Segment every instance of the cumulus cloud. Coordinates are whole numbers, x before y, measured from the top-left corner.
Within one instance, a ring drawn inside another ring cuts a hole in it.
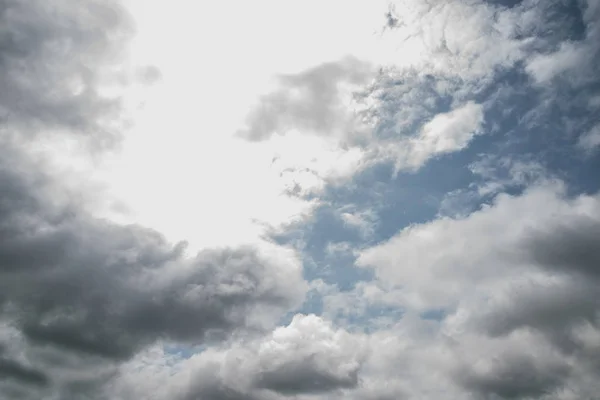
[[[525,195],[514,197],[504,194],[498,196],[492,205],[487,206],[463,219],[442,218],[426,224],[409,226],[388,241],[363,252],[357,261],[361,265],[374,267],[375,272],[388,282],[398,285],[407,285],[407,296],[417,296],[410,300],[427,308],[451,304],[458,299],[467,285],[477,282],[483,283],[537,270],[525,267],[535,259],[539,268],[551,269],[559,261],[548,257],[544,259],[538,255],[553,250],[552,244],[543,241],[546,235],[559,234],[561,226],[575,224],[577,230],[590,225],[594,227],[598,216],[598,196],[584,196],[574,199],[565,199],[562,185],[543,186],[529,189]],[[562,261],[560,272],[572,274],[578,271],[577,265],[587,262],[574,254],[587,248],[585,240],[575,242],[563,250],[568,261]],[[543,250],[538,250],[538,243],[548,244]],[[504,223],[506,219],[514,222],[508,226]],[[586,234],[581,234],[580,238],[587,238]],[[496,232],[492,236],[487,232]]]
[[[226,347],[209,349],[175,365],[166,365],[158,369],[140,364],[140,360],[133,360],[127,368],[137,368],[117,385],[117,391],[124,392],[140,386],[153,386],[157,376],[166,373],[171,375],[168,392],[157,398],[172,398],[193,399],[202,398],[221,399],[248,398],[265,399],[318,394],[333,395],[340,390],[353,388],[358,385],[358,372],[366,356],[366,344],[361,336],[353,335],[314,315],[297,314],[287,326],[279,327],[269,334],[255,340],[235,342]]]
[[[262,343],[258,351],[260,368],[256,380],[258,386],[286,394],[326,392],[340,388],[350,388],[356,386],[358,382],[358,372],[360,365],[360,341],[348,334],[342,330],[334,330],[330,324],[320,318],[313,315],[306,316],[296,315],[288,327],[278,329],[274,331],[270,340]]]
[[[577,335],[582,329],[597,333],[598,311],[597,269],[599,264],[597,247],[600,216],[600,201],[597,195],[585,195],[569,198],[560,184],[547,184],[528,190],[521,196],[499,195],[495,202],[463,218],[445,218],[406,228],[387,242],[362,252],[357,264],[372,267],[383,285],[396,293],[397,306],[407,309],[427,310],[442,307],[447,313],[442,330],[466,347],[467,341],[484,340],[490,347],[490,351],[498,352],[497,361],[483,361],[481,368],[469,361],[467,370],[453,364],[451,374],[459,384],[475,392],[505,398],[536,398],[566,390],[576,390],[576,381],[596,373],[593,358]],[[542,343],[540,353],[525,359],[519,348],[537,342]],[[478,352],[470,347],[463,353],[465,357],[475,356]],[[496,346],[508,346],[506,351]],[[518,348],[513,340],[519,341]]]

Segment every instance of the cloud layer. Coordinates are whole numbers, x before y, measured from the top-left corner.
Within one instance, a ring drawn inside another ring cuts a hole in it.
[[[120,1],[0,1],[0,341],[0,397],[10,399],[296,400],[320,399],[563,400],[594,399],[600,391],[600,215],[598,87],[600,1],[402,1],[364,5],[340,3],[339,10],[308,1],[294,7],[292,16],[270,1],[238,4],[241,14],[207,28],[196,20],[194,4],[153,5],[146,15],[135,0]],[[294,38],[277,46],[294,60],[283,62],[259,39],[254,52],[235,44],[252,42],[253,38]],[[302,16],[308,33],[299,32],[291,19]],[[162,78],[153,95],[142,89]],[[270,88],[258,82],[265,76],[272,78]]]

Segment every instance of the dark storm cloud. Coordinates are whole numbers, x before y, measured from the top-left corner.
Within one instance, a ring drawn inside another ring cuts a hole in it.
[[[46,374],[41,371],[23,365],[17,361],[0,357],[0,379],[14,379],[22,382],[26,384],[30,384],[44,386],[48,384],[49,380]]]
[[[354,58],[346,58],[340,61],[326,63],[294,75],[283,75],[278,78],[279,88],[275,91],[262,97],[258,105],[250,114],[248,120],[248,129],[239,133],[245,138],[256,141],[267,139],[274,134],[283,134],[292,129],[308,130],[313,133],[324,135],[333,135],[338,128],[349,128],[348,122],[351,117],[345,105],[341,104],[339,98],[343,90],[343,85],[353,85],[366,84],[371,74],[371,67],[367,64]]]
[[[63,129],[74,130],[82,134],[93,135],[96,141],[110,140],[116,133],[113,119],[118,116],[120,105],[119,99],[105,97],[98,91],[102,83],[118,83],[127,76],[122,71],[118,71],[118,58],[124,49],[124,44],[133,32],[133,27],[130,17],[121,5],[114,1],[87,0],[74,2],[59,0],[1,0],[0,5],[0,118],[5,129],[19,129],[19,135],[31,135],[47,129]]]

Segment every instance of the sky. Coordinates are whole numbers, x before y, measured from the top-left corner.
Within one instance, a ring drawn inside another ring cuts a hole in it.
[[[0,398],[30,400],[325,400],[593,400],[600,391],[600,0],[317,0],[198,2],[179,0],[0,0]]]

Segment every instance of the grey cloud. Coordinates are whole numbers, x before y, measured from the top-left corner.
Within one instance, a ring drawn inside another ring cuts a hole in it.
[[[513,7],[519,5],[524,0],[485,0],[483,1],[491,4],[495,4],[507,7]]]
[[[153,66],[140,67],[136,72],[137,77],[141,82],[149,84],[158,81],[162,78],[162,73],[157,67]]]
[[[261,398],[254,395],[248,390],[243,390],[230,383],[224,382],[219,375],[220,365],[211,363],[207,363],[201,370],[196,371],[193,383],[186,394],[181,397],[185,400],[200,400],[204,399],[219,400],[251,400]],[[174,389],[172,392],[176,392]]]
[[[120,100],[102,95],[99,89],[103,83],[117,84],[128,76],[122,69],[116,72],[118,58],[133,30],[132,22],[122,5],[115,1],[84,0],[75,3],[62,0],[45,1],[41,0],[3,0],[0,4],[0,93],[0,117],[5,129],[18,129],[20,134],[35,134],[48,129],[67,129],[91,137],[97,142],[102,143],[113,140],[117,134],[115,124],[119,117]]]
[[[561,222],[543,231],[531,232],[529,238],[525,241],[524,246],[528,247],[532,258],[541,265],[551,270],[569,273],[580,273],[589,278],[600,278],[600,219],[587,216],[584,216]]]
[[[69,222],[60,227],[51,227],[53,232],[25,239],[26,232],[12,232],[14,237],[0,253],[3,280],[0,286],[9,311],[4,314],[20,326],[25,336],[35,342],[60,346],[66,349],[118,359],[130,357],[136,350],[163,335],[174,340],[202,340],[213,331],[231,331],[244,324],[254,315],[292,306],[302,296],[298,289],[277,287],[278,283],[267,286],[264,282],[277,267],[256,255],[252,249],[214,251],[201,253],[187,265],[179,256],[178,248],[153,248],[154,233],[132,227],[124,228],[90,222]],[[188,271],[176,279],[169,278],[170,270],[165,261],[183,263]],[[144,281],[165,279],[148,286]]]
[[[501,399],[539,398],[550,393],[561,386],[567,377],[568,371],[565,365],[541,364],[531,357],[523,355],[504,355],[490,361],[491,367],[485,371],[476,371],[471,368],[460,372],[458,379],[464,387],[471,391],[486,396],[494,395]]]
[[[395,28],[400,25],[402,25],[402,23],[396,12],[395,8],[393,4],[389,4],[388,10],[385,14],[386,22],[386,28],[391,29]]]
[[[75,205],[64,205],[54,199],[53,192],[60,189],[51,178],[34,169],[29,169],[26,155],[5,148],[0,163],[0,180],[3,184],[0,205],[0,320],[18,329],[25,340],[25,347],[59,349],[66,355],[101,357],[99,363],[124,361],[158,339],[195,343],[221,339],[238,330],[262,330],[277,319],[285,311],[298,305],[305,293],[299,266],[289,259],[273,259],[252,247],[203,251],[190,259],[183,257],[184,244],[171,245],[159,233],[137,226],[122,226],[88,216]]]
[[[510,287],[510,296],[498,304],[491,304],[479,319],[478,324],[494,335],[504,335],[523,327],[534,328],[545,334],[564,349],[570,349],[573,345],[571,338],[572,330],[584,322],[596,324],[600,309],[600,292],[597,287],[600,270],[600,224],[597,205],[592,206],[592,213],[585,216],[574,216],[570,218],[560,218],[556,221],[549,221],[546,225],[527,230],[520,245],[524,258],[540,269],[562,279],[557,281],[544,283],[526,282]],[[482,315],[480,310],[476,315]]]
[[[14,379],[22,382],[26,384],[30,384],[42,386],[46,386],[49,382],[49,379],[47,375],[41,371],[24,365],[14,360],[4,358],[0,358],[0,378],[9,379]]]
[[[319,368],[315,362],[316,354],[307,358],[294,360],[274,370],[263,372],[257,380],[255,385],[259,388],[269,389],[287,395],[292,395],[304,393],[322,393],[344,388],[352,388],[357,386],[358,382],[358,370],[353,370],[342,376],[336,375],[333,371],[329,371]]]
[[[352,111],[347,109],[347,104],[342,103],[340,97],[343,93],[343,86],[353,86],[366,84],[372,75],[372,68],[366,63],[354,58],[348,58],[335,62],[326,63],[294,75],[280,75],[278,82],[280,86],[275,92],[268,94],[259,99],[259,104],[250,114],[248,118],[248,128],[239,134],[251,140],[264,140],[275,134],[284,134],[291,129],[299,129],[326,136],[334,136],[340,129],[344,131],[353,129],[352,120],[353,116]],[[342,132],[347,135],[352,132]]]
[[[535,197],[527,194],[518,202],[504,197],[463,224],[446,221],[437,230],[417,229],[394,242],[409,244],[372,261],[393,260],[385,280],[401,283],[405,294],[412,290],[417,296],[452,307],[458,304],[469,311],[466,335],[450,335],[462,352],[491,357],[471,337],[485,335],[495,350],[510,337],[529,331],[524,347],[547,342],[560,351],[564,363],[543,354],[498,356],[483,370],[443,359],[450,345],[437,337],[420,340],[401,331],[389,330],[390,337],[399,339],[398,349],[391,348],[389,340],[373,341],[390,361],[385,365],[372,358],[370,376],[360,355],[360,340],[348,339],[338,330],[319,323],[304,326],[297,321],[283,329],[284,336],[269,335],[224,347],[220,354],[229,361],[205,362],[204,352],[181,364],[183,386],[163,398],[208,399],[279,399],[321,395],[328,398],[385,398],[367,390],[375,385],[388,398],[465,398],[464,389],[486,399],[543,398],[578,385],[594,395],[588,380],[598,377],[598,297],[598,196],[582,196],[574,201],[553,194]],[[111,396],[106,389],[123,372],[114,368],[135,359],[143,349],[162,339],[195,344],[223,338],[240,331],[261,330],[300,302],[305,287],[296,266],[268,258],[254,248],[211,250],[186,260],[183,245],[171,245],[157,232],[136,226],[120,226],[85,215],[77,205],[55,201],[56,182],[39,172],[21,151],[6,145],[0,155],[0,322],[9,323],[20,335],[6,346],[25,355],[26,362],[0,352],[0,376],[10,379],[10,386],[0,385],[0,394],[10,398],[43,398],[37,390],[46,390],[56,398],[162,398],[150,390],[139,396]],[[104,74],[92,66],[109,64],[120,40],[129,34],[127,16],[109,2],[55,3],[2,1],[0,32],[0,64],[8,77],[0,77],[0,117],[9,122],[0,132],[10,130],[29,135],[45,127],[85,132],[99,139],[111,128],[104,123],[119,110],[118,100],[104,99],[96,89]],[[260,140],[296,127],[329,136],[346,127],[351,115],[337,106],[340,86],[367,82],[363,63],[348,60],[321,66],[301,74],[280,78],[280,90],[264,97],[260,106],[250,117],[246,138]],[[414,86],[399,84],[380,96],[389,106],[388,128],[381,135],[403,135],[434,115],[440,104],[463,95],[436,99],[462,82],[418,77]],[[87,89],[76,95],[58,83],[77,74]],[[506,278],[520,285],[502,302],[494,303]],[[530,273],[544,276],[552,285],[524,284]],[[139,80],[150,81],[160,78],[154,69],[137,71]],[[472,58],[476,80],[490,63]],[[452,383],[444,382],[444,366],[456,367]],[[495,61],[499,65],[511,65],[519,56],[510,54]],[[475,292],[491,302],[464,300]],[[83,14],[87,23],[68,25],[63,21],[80,21]],[[173,378],[169,375],[157,384],[166,387]],[[14,67],[25,63],[37,66],[23,70]],[[98,7],[89,16],[84,7]],[[544,212],[548,205],[558,216]],[[519,229],[531,221],[532,229]]]
[[[490,304],[481,317],[474,317],[473,320],[487,332],[494,336],[506,335],[518,328],[527,327],[554,334],[566,330],[584,321],[594,322],[600,306],[597,289],[591,284],[575,280],[550,285],[532,284],[523,284],[510,290],[510,296],[508,301],[497,304]]]
[[[292,253],[273,245],[207,250],[190,257],[184,255],[185,244],[170,244],[160,233],[135,225],[120,225],[88,215],[77,201],[66,196],[58,176],[30,155],[26,146],[39,137],[59,131],[94,144],[110,144],[120,132],[122,107],[119,98],[107,98],[102,92],[103,85],[124,85],[132,78],[146,83],[161,77],[155,68],[142,69],[132,76],[121,68],[122,57],[133,28],[129,17],[119,2],[88,0],[80,2],[30,0],[22,1],[0,0],[0,103],[0,279],[0,328],[8,327],[12,330],[0,359],[0,377],[9,382],[0,384],[0,395],[4,398],[106,398],[105,390],[117,376],[120,366],[148,346],[161,340],[195,344],[223,340],[233,334],[261,332],[276,322],[281,315],[301,302],[305,289],[299,265]]]

